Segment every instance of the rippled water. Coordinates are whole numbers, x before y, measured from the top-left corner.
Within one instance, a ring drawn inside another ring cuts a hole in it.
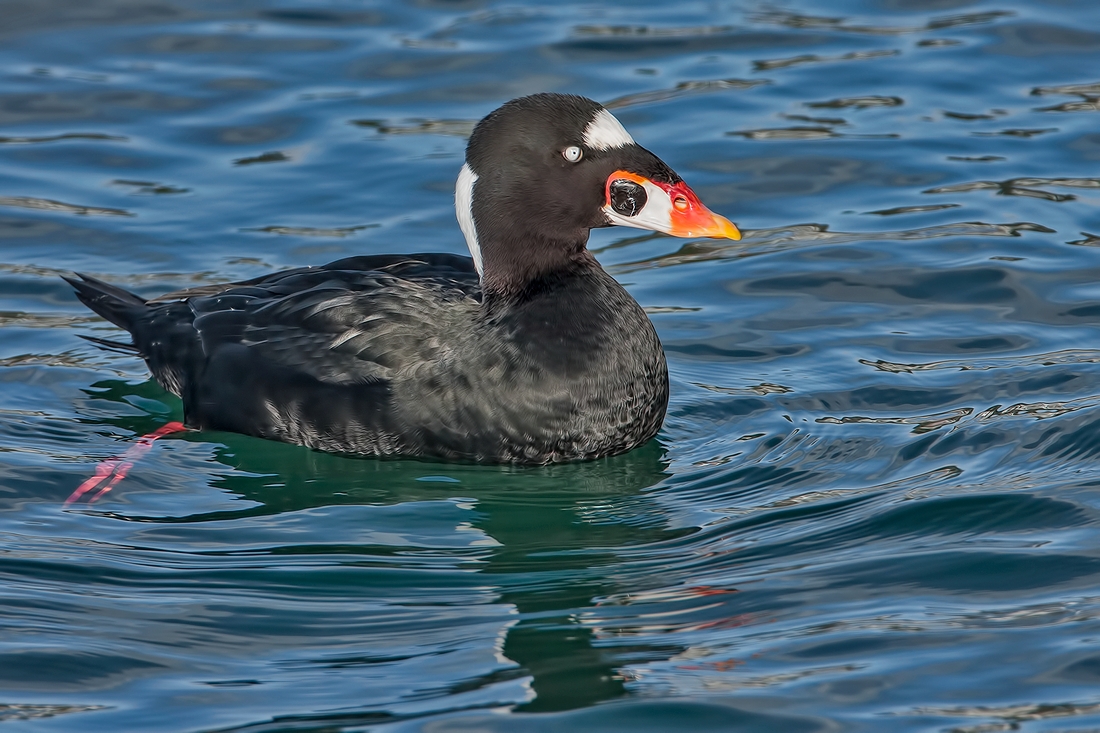
[[[1100,729],[1100,4],[1087,0],[1050,1],[634,2],[604,6],[572,3],[104,0],[0,0],[0,721],[13,730],[393,730],[1081,731]],[[637,139],[673,165],[711,205],[747,230],[743,242],[687,241],[617,229],[596,232],[591,248],[653,315],[670,359],[673,404],[659,440],[627,456],[585,464],[527,469],[348,459],[224,433],[188,434],[159,441],[120,487],[93,505],[63,509],[62,500],[105,459],[181,412],[135,359],[101,351],[77,336],[117,337],[117,331],[82,308],[58,275],[78,269],[148,294],[371,252],[465,251],[452,211],[453,182],[471,124],[509,97],[542,90],[578,92],[608,103]]]

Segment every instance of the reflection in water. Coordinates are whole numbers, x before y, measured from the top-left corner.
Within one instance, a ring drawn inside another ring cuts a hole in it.
[[[851,52],[835,56],[823,56],[815,54],[806,54],[780,59],[754,61],[753,66],[755,71],[765,71],[775,69],[782,69],[803,64],[822,63],[835,61],[864,60],[898,55],[900,51],[883,49],[884,50]]]
[[[872,35],[897,35],[915,33],[930,30],[938,30],[964,26],[985,24],[1002,19],[1014,16],[1014,11],[990,11],[947,16],[935,17],[920,25],[910,26],[887,26],[865,25],[850,22],[847,18],[818,16],[773,10],[755,14],[753,19],[758,22],[775,24],[798,29],[825,29]]]
[[[825,243],[842,244],[856,242],[896,240],[921,240],[960,236],[1016,237],[1022,232],[1054,233],[1052,229],[1033,223],[989,224],[981,222],[961,222],[956,224],[940,225],[910,230],[875,232],[831,232],[825,224],[804,224],[768,230],[743,230],[744,239],[732,245],[695,241],[683,245],[675,252],[640,261],[620,264],[610,269],[614,273],[625,273],[651,267],[667,267],[697,262],[742,258]],[[868,212],[877,214],[903,212]]]
[[[603,102],[605,107],[612,110],[636,105],[651,104],[680,98],[688,95],[729,90],[745,90],[771,83],[767,80],[723,79],[720,80],[686,81],[678,83],[673,89],[660,90],[622,96]]]
[[[22,197],[0,196],[0,206],[4,206],[53,211],[82,215],[101,216],[134,216],[134,214],[122,209],[75,205],[53,200],[30,197]]]
[[[188,193],[190,189],[155,182],[117,179],[111,182],[115,185],[130,188],[133,194],[152,195],[181,194]]]
[[[354,234],[365,229],[372,228],[379,225],[361,225],[345,227],[320,228],[316,227],[293,227],[272,225],[249,230],[288,236],[327,237],[343,238]]]
[[[1003,181],[976,181],[928,189],[923,192],[928,194],[959,193],[982,190],[995,190],[999,195],[1032,197],[1054,202],[1074,201],[1078,196],[1071,194],[1061,194],[1042,190],[1038,187],[1095,188],[1100,188],[1100,178],[1041,178],[1027,177],[1010,179]]]
[[[792,127],[749,130],[731,132],[730,135],[738,135],[755,140],[811,140],[836,137],[840,135],[831,129],[826,127],[792,126]]]
[[[866,212],[868,214],[883,216],[888,216],[928,212],[959,207],[959,204],[939,204],[936,205],[905,206]]]
[[[61,133],[63,134],[40,136],[0,136],[0,144],[29,144],[46,143],[67,140],[87,140],[110,141],[126,142],[128,138],[121,136],[110,135],[98,133]]]
[[[653,527],[587,520],[584,513],[593,504],[607,505],[634,498],[666,477],[668,464],[656,442],[626,455],[592,463],[529,469],[462,467],[415,462],[331,458],[343,464],[338,472],[327,467],[330,457],[317,453],[304,463],[301,450],[285,450],[283,445],[258,446],[234,436],[226,441],[237,471],[262,473],[254,477],[234,475],[216,482],[220,488],[264,504],[263,512],[292,512],[337,503],[391,504],[447,498],[458,494],[477,509],[471,526],[495,542],[479,559],[477,571],[489,588],[496,589],[496,601],[514,608],[519,620],[507,629],[502,648],[503,656],[520,667],[514,674],[528,675],[535,698],[518,709],[532,712],[571,709],[624,695],[617,654],[593,647],[592,631],[579,623],[577,614],[599,597],[627,592],[602,570],[615,562],[617,547],[663,540],[678,534],[662,528],[657,507],[651,509]],[[669,648],[646,650],[644,646],[631,651],[632,660],[669,657]],[[472,679],[463,683],[466,690],[498,681],[499,671],[482,680]],[[422,481],[427,472],[460,480],[458,484]],[[633,503],[635,522],[646,515]],[[269,486],[274,477],[282,486]]]
[[[379,134],[398,135],[413,135],[430,134],[449,135],[466,139],[471,133],[477,120],[412,120],[410,124],[394,124],[379,120],[360,119],[351,121],[351,124],[376,130]]]
[[[273,151],[260,154],[260,155],[241,158],[234,160],[234,165],[239,166],[267,163],[286,162],[291,160],[290,156],[283,152],[279,151]]]
[[[879,107],[894,107],[903,105],[904,101],[900,97],[892,96],[871,95],[867,96],[840,98],[821,102],[805,102],[806,107],[825,109],[842,109],[851,108],[856,110]]]

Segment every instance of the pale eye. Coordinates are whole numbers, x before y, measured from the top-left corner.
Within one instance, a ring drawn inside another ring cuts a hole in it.
[[[562,155],[567,161],[575,163],[581,160],[583,156],[583,152],[581,148],[577,146],[569,146],[562,151]]]

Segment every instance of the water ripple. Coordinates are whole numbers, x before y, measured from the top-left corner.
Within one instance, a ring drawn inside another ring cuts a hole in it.
[[[0,144],[38,144],[70,140],[88,140],[118,142],[126,142],[130,139],[124,136],[97,133],[61,133],[61,134],[37,136],[0,136]]]
[[[805,102],[805,106],[813,108],[838,109],[848,108],[863,109],[877,107],[892,107],[904,105],[903,99],[896,96],[889,96],[871,95],[867,96],[840,98],[822,102]]]
[[[91,216],[114,216],[131,217],[136,215],[123,209],[71,204],[54,200],[34,197],[22,197],[0,196],[0,206],[6,206],[39,210],[52,211]]]
[[[344,238],[363,230],[380,226],[375,224],[337,227],[326,228],[270,225],[264,227],[245,230],[248,231],[256,231],[287,236],[323,237]]]
[[[860,363],[882,371],[893,373],[910,373],[940,370],[956,370],[961,371],[1024,368],[1034,366],[1048,366],[1064,364],[1083,364],[1100,362],[1100,351],[1085,349],[1067,349],[1058,351],[1032,355],[1018,355],[1002,357],[975,357],[964,360],[942,360],[925,363],[895,363],[883,360],[872,361],[860,359]]]
[[[922,193],[929,194],[960,193],[985,190],[993,190],[999,195],[1038,198],[1054,202],[1063,202],[1076,200],[1076,195],[1058,193],[1042,190],[1041,187],[1096,188],[1100,187],[1100,178],[1047,178],[1021,177],[1000,181],[980,180],[925,189]]]
[[[899,55],[900,51],[893,49],[881,49],[870,51],[856,51],[834,56],[824,56],[816,54],[804,54],[792,57],[777,59],[753,61],[753,70],[758,71],[764,71],[787,68],[804,64],[810,64],[825,63],[834,61],[867,60]]]
[[[998,10],[938,17],[930,19],[924,24],[913,26],[887,26],[858,24],[849,22],[847,18],[809,15],[776,10],[757,13],[752,16],[755,22],[775,24],[791,28],[815,30],[832,30],[858,34],[877,35],[899,35],[917,33],[930,30],[939,30],[972,25],[984,25],[998,20],[1015,16],[1015,12]]]
[[[1029,222],[1019,222],[1007,224],[992,224],[981,222],[959,222],[908,230],[873,232],[832,232],[825,224],[805,224],[766,230],[743,230],[744,238],[736,244],[715,244],[700,241],[684,245],[676,252],[633,262],[619,264],[609,269],[613,272],[625,273],[651,267],[666,267],[698,262],[746,257],[826,243],[834,244],[871,241],[900,240],[909,241],[962,236],[1017,237],[1023,232],[1055,233],[1053,229]]]
[[[772,83],[766,80],[721,79],[721,80],[689,81],[681,82],[671,89],[650,91],[621,96],[604,103],[605,108],[615,109],[638,105],[651,104],[679,98],[692,94],[729,90],[745,90]]]
[[[95,705],[63,704],[0,704],[0,721],[26,720],[37,720],[51,718],[67,714],[91,712],[109,709],[109,706]]]

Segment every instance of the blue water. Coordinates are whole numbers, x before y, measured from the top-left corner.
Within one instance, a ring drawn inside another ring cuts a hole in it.
[[[305,0],[16,0],[0,3],[0,726],[3,731],[952,731],[956,733],[1100,730],[1100,4],[1087,0],[894,0],[581,3]],[[57,275],[81,270],[148,295],[366,253],[465,250],[452,211],[453,184],[472,123],[510,97],[543,90],[578,92],[606,103],[639,141],[670,163],[710,205],[746,230],[743,242],[687,241],[615,228],[594,233],[591,249],[650,312],[669,355],[673,402],[658,440],[626,456],[584,464],[528,469],[349,459],[229,434],[191,433],[159,441],[119,487],[94,504],[63,507],[64,498],[103,461],[182,412],[136,359],[99,350],[79,335],[118,338],[118,331],[83,308]]]

